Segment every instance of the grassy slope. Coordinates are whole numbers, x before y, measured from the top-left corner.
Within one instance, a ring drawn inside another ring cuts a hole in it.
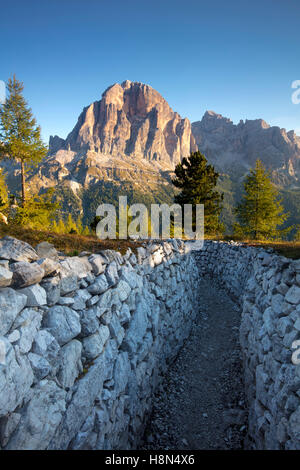
[[[43,241],[47,241],[53,244],[57,250],[62,251],[68,255],[76,255],[83,251],[87,251],[95,253],[105,249],[110,249],[118,251],[124,254],[129,246],[135,252],[137,247],[141,245],[143,241],[119,240],[100,240],[95,236],[85,236],[74,234],[58,234],[47,231],[40,231],[18,227],[9,227],[0,223],[0,238],[6,235],[10,235],[26,242],[34,247],[39,243]],[[250,246],[255,246],[259,247],[272,248],[281,255],[291,258],[296,259],[300,258],[300,242],[273,242],[259,241],[243,240],[243,242]]]
[[[281,242],[251,241],[246,241],[245,243],[250,246],[254,246],[268,248],[272,248],[279,254],[288,258],[296,259],[300,259],[300,242]]]
[[[134,252],[139,245],[142,243],[128,240],[100,240],[95,236],[85,236],[74,234],[59,234],[47,231],[34,230],[17,227],[12,228],[2,224],[0,224],[0,237],[7,235],[9,235],[26,242],[35,247],[39,242],[46,241],[53,244],[57,250],[62,251],[68,255],[76,255],[83,251],[88,251],[93,253],[108,249],[119,251],[124,255],[129,246]]]

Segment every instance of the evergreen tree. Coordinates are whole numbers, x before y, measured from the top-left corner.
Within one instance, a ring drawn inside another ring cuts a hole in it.
[[[69,214],[67,220],[66,225],[65,223],[66,232],[69,233],[77,233],[77,229],[76,224],[73,219],[71,214]]]
[[[181,189],[181,192],[175,196],[175,202],[182,206],[185,204],[204,204],[204,219],[205,223],[204,228],[206,233],[215,234],[224,230],[224,225],[220,222],[221,204],[224,195],[215,190],[219,175],[215,170],[213,166],[208,164],[204,155],[198,151],[193,153],[187,158],[183,158],[181,163],[176,166],[175,171],[176,178],[172,180],[174,186]]]
[[[83,226],[81,217],[79,215],[78,217],[75,224],[76,226],[76,231],[78,234],[82,234],[83,230]]]
[[[4,174],[3,169],[0,168],[0,211],[2,212],[6,209],[7,209],[9,201],[8,190],[5,179],[5,175]]]
[[[59,234],[63,234],[67,232],[65,224],[63,220],[61,219],[59,219],[57,226],[57,230]]]
[[[271,182],[269,174],[265,169],[261,161],[257,159],[255,168],[250,170],[249,174],[245,179],[244,188],[245,192],[241,202],[237,207],[236,212],[239,222],[234,229],[253,239],[258,239],[277,238],[288,233],[291,228],[283,230],[277,229],[287,219],[288,214],[283,213],[283,208],[281,201],[278,197],[278,191]]]
[[[90,231],[88,227],[89,226],[85,226],[82,232],[82,235],[87,236],[91,235],[90,234]]]
[[[22,226],[27,227],[34,229],[45,230],[51,230],[52,225],[56,215],[59,205],[58,203],[53,203],[53,189],[49,189],[47,192],[40,196],[36,195],[29,196],[25,201],[24,205],[17,207],[15,216],[13,221]]]
[[[47,148],[43,143],[41,137],[41,130],[32,114],[32,112],[24,98],[22,93],[24,88],[23,84],[17,80],[15,76],[10,78],[7,85],[8,93],[8,97],[5,102],[0,107],[0,157],[8,157],[20,163],[21,167],[22,199],[22,204],[24,207],[26,201],[25,180],[26,171],[33,165],[38,163],[47,154]]]
[[[300,226],[298,225],[297,225],[293,228],[295,228],[295,232],[293,237],[293,241],[298,242],[300,242]]]
[[[51,231],[55,233],[59,233],[58,228],[58,226],[56,220],[53,220],[51,227]]]

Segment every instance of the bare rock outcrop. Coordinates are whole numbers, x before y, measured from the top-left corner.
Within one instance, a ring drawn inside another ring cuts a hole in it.
[[[264,164],[272,173],[273,179],[277,182],[286,185],[295,183],[300,178],[300,138],[292,131],[287,132],[286,130],[275,126],[271,126],[262,119],[241,121],[236,125],[229,119],[212,111],[207,111],[204,115],[201,121],[192,123],[192,131],[199,148],[207,157],[210,162],[216,165],[219,170],[227,173],[232,174],[238,169],[243,172],[254,166],[256,159],[260,158]]]
[[[182,119],[179,114],[173,111],[161,95],[150,86],[140,83],[127,80],[120,84],[115,84],[107,89],[103,94],[101,100],[93,103],[84,109],[80,116],[76,125],[65,141],[56,136],[50,138],[50,150],[53,154],[59,150],[70,150],[76,152],[89,150],[93,152],[118,156],[126,155],[146,159],[152,161],[157,161],[172,167],[191,152],[196,150],[195,140],[191,132],[191,125],[188,119]]]

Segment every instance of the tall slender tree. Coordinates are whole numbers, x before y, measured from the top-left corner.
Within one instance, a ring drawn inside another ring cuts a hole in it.
[[[219,233],[224,231],[224,226],[220,221],[220,217],[222,206],[223,195],[216,190],[216,186],[219,175],[215,170],[213,166],[208,164],[204,155],[198,151],[193,153],[187,158],[183,158],[181,162],[175,168],[175,177],[172,181],[175,187],[180,188],[181,192],[175,196],[175,202],[182,206],[185,204],[204,204],[204,211],[205,233],[214,234]]]
[[[261,161],[257,159],[255,167],[245,178],[244,187],[245,191],[241,203],[236,207],[236,212],[239,223],[235,227],[236,233],[241,233],[254,239],[277,238],[287,233],[290,229],[280,230],[279,228],[287,218],[288,214],[284,213],[278,191],[272,183],[269,174],[266,170]]]
[[[20,163],[21,167],[22,207],[24,207],[26,199],[25,175],[27,170],[34,165],[41,161],[47,152],[47,148],[42,141],[41,136],[41,130],[33,116],[32,112],[23,96],[23,91],[24,87],[22,82],[18,81],[15,76],[8,80],[7,86],[8,96],[5,102],[0,107],[0,157],[8,157]]]

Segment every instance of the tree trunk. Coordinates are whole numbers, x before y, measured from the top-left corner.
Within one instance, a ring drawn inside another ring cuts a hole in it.
[[[25,162],[21,161],[21,169],[22,185],[22,207],[24,207],[25,203],[25,198],[26,200],[25,193],[25,172],[24,163]]]

